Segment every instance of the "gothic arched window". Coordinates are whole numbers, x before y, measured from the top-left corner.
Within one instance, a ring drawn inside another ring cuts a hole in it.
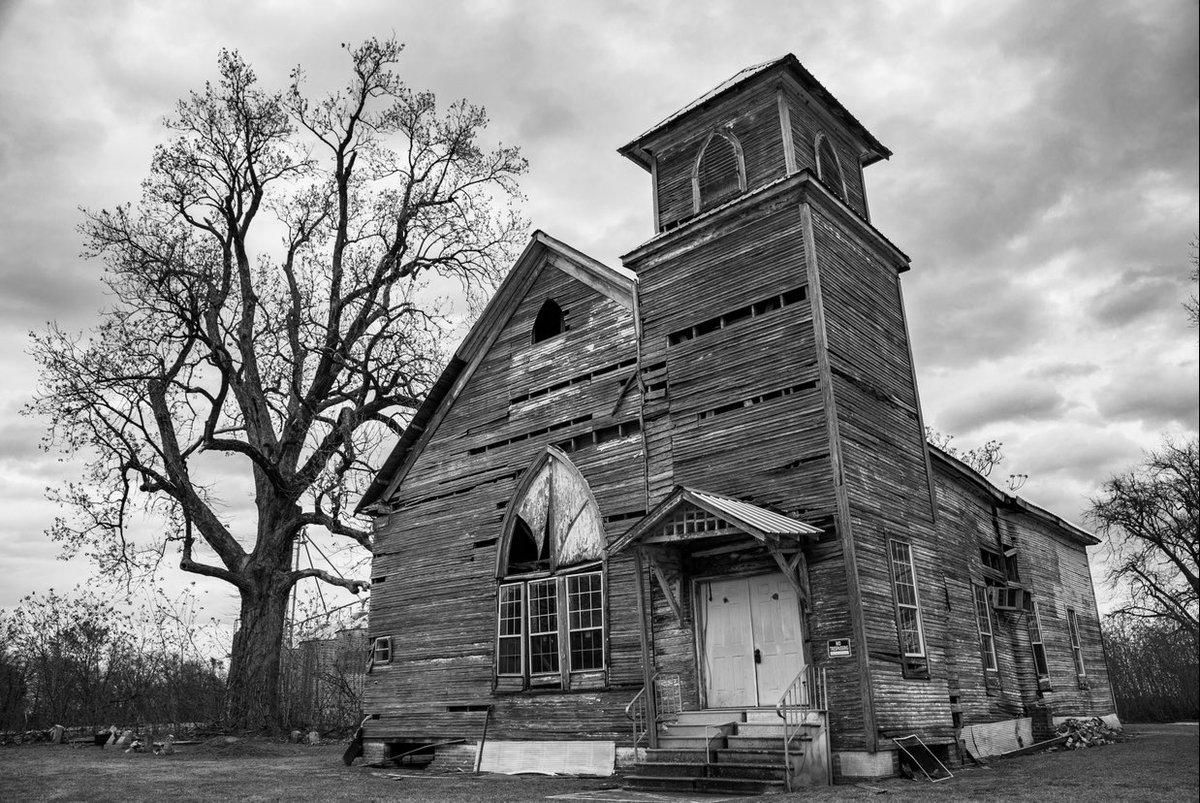
[[[532,334],[532,342],[537,343],[558,335],[564,331],[564,314],[560,306],[552,299],[547,299],[540,308],[534,322]]]
[[[740,142],[731,130],[712,132],[700,148],[693,169],[693,210],[696,214],[721,204],[745,190],[746,184],[744,159]]]
[[[520,686],[559,686],[567,689],[577,681],[594,684],[596,674],[605,668],[605,543],[602,518],[587,482],[563,452],[549,446],[527,471],[507,507],[498,556],[498,595],[496,665],[497,681],[520,682]]]
[[[825,134],[817,134],[816,143],[817,169],[819,179],[840,198],[845,202],[847,195],[844,179],[839,160],[830,140]]]

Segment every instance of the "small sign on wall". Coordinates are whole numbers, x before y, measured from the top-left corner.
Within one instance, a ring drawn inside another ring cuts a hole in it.
[[[851,639],[831,639],[827,641],[828,649],[828,658],[847,658],[852,656]]]

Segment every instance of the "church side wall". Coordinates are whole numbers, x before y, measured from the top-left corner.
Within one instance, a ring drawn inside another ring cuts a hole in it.
[[[945,589],[951,604],[952,647],[956,655],[951,675],[959,694],[963,725],[972,725],[1028,715],[1030,705],[1048,705],[1055,716],[1100,716],[1114,711],[1085,547],[1070,536],[1010,505],[996,509],[994,500],[935,463],[942,541],[954,546],[947,550]],[[1040,609],[1041,632],[1050,676],[1040,691],[1030,635],[1030,611],[992,610],[997,669],[986,668],[977,624],[973,586],[983,586],[989,578],[980,556],[980,549],[1016,549],[1017,581],[1030,590]],[[1085,673],[1083,684],[1076,672],[1067,622],[1067,609],[1075,610],[1079,626]]]
[[[945,669],[947,630],[945,603],[940,584],[941,555],[932,519],[931,499],[916,396],[896,268],[853,234],[853,230],[814,203],[812,218],[843,467],[870,678],[870,691],[875,732],[845,733],[835,740],[834,749],[873,749],[874,745],[886,746],[886,736],[918,732],[927,740],[952,740],[953,731]],[[901,656],[888,542],[893,538],[909,544],[916,573],[925,655],[917,659]]]
[[[635,574],[630,556],[613,557],[607,564],[607,676],[604,684],[586,691],[493,693],[493,680],[497,601],[496,558],[504,509],[522,473],[548,443],[563,449],[590,484],[604,520],[606,538],[613,540],[646,510],[634,362],[634,329],[631,311],[550,266],[544,268],[409,472],[393,503],[398,509],[377,521],[371,636],[392,636],[393,661],[373,668],[366,681],[364,710],[381,716],[367,725],[367,736],[374,739],[479,737],[485,706],[492,706],[489,738],[629,738],[623,708],[641,684]],[[546,298],[552,298],[562,307],[568,331],[541,343],[531,344],[532,321]]]

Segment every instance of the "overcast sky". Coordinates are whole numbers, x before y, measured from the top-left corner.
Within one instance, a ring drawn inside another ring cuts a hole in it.
[[[463,96],[489,109],[492,137],[521,147],[532,167],[523,185],[531,224],[609,264],[651,236],[650,177],[614,149],[743,67],[791,52],[896,156],[865,171],[872,221],[913,260],[903,280],[925,420],[966,448],[993,437],[1004,442],[1005,461],[992,477],[1029,473],[1022,495],[1075,522],[1108,475],[1134,463],[1166,433],[1189,435],[1199,428],[1197,336],[1179,306],[1189,293],[1189,246],[1199,227],[1197,0],[1038,2],[611,2],[281,2],[0,2],[0,508],[0,607],[13,606],[27,591],[68,587],[91,572],[86,563],[55,561],[59,548],[42,535],[58,511],[43,499],[43,487],[77,476],[80,469],[38,449],[45,423],[17,414],[36,386],[27,333],[53,319],[74,330],[88,326],[103,300],[99,264],[80,259],[79,207],[100,208],[135,199],[173,102],[215,76],[219,48],[239,49],[267,86],[282,88],[293,65],[303,64],[317,84],[344,80],[348,60],[338,44],[393,34],[408,45],[400,68],[411,86],[432,89],[444,103]]]

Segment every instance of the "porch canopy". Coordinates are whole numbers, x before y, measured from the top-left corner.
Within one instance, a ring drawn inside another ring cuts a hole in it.
[[[679,575],[657,557],[668,551],[686,551],[696,554],[715,555],[755,548],[763,549],[770,555],[796,590],[806,610],[809,606],[807,573],[802,546],[806,540],[815,540],[823,532],[814,526],[732,497],[683,486],[676,486],[670,495],[610,546],[609,553],[614,554],[635,546],[639,555],[646,557],[676,616],[680,616],[678,601]]]

